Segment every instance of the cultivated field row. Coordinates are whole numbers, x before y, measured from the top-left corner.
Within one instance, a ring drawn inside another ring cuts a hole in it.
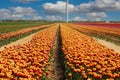
[[[59,25],[54,25],[56,26],[53,26],[44,30],[40,31],[40,32],[33,36],[32,40],[27,43],[23,45],[20,45],[7,48],[2,51],[0,51],[0,79],[11,80],[35,80],[44,79],[44,78],[49,72],[48,68],[47,68],[49,64],[50,58],[51,57],[50,52],[53,46],[53,44],[56,34],[58,26]]]
[[[29,28],[22,29],[17,31],[5,33],[4,34],[0,34],[0,40],[8,39],[9,38],[23,34],[36,30],[50,26],[51,25],[43,25],[45,26],[40,26]],[[52,25],[53,25],[53,24],[52,23]]]
[[[72,24],[65,24],[61,23],[59,24],[51,25],[51,27],[45,29],[40,31],[32,37],[32,40],[24,44],[16,46],[8,47],[7,46],[4,50],[0,51],[0,79],[11,80],[52,80],[56,78],[50,78],[52,74],[52,76],[64,76],[64,80],[113,80],[119,80],[120,78],[120,54],[116,53],[115,51],[104,46],[100,44],[92,38],[77,31],[71,28]],[[55,63],[56,64],[61,64],[64,69],[64,74],[60,75],[59,74],[55,74],[54,70],[59,70],[55,68],[51,68],[51,63]],[[55,56],[55,52],[50,52],[54,49],[54,45],[55,46],[59,47],[59,51]],[[56,63],[55,60],[59,57],[62,59],[59,59],[61,62]],[[57,38],[59,44],[54,44]]]
[[[117,53],[111,49],[107,48],[104,46],[100,44],[93,39],[85,35],[80,33],[77,31],[67,27],[63,25],[61,25],[61,31],[62,45],[62,49],[65,56],[65,64],[66,72],[68,75],[69,80],[87,80],[85,79],[92,80],[114,80],[112,79],[119,80],[120,78],[120,54]]]
[[[90,26],[86,25],[88,26],[84,25],[80,25],[70,24],[65,24],[65,25],[77,30],[83,33],[88,35],[93,36],[100,38],[103,38],[104,40],[104,38],[113,42],[119,45],[120,43],[120,28],[107,28],[95,26]]]
[[[120,36],[120,28],[113,28],[115,27],[111,28],[107,28],[103,26],[104,27],[95,26],[83,25],[81,25],[69,24],[70,25],[79,27],[85,29],[96,31],[105,33],[114,34]]]
[[[75,24],[81,25],[94,26],[105,28],[105,27],[108,28],[120,28],[120,23],[112,23],[106,22],[108,23],[102,22],[75,22]]]

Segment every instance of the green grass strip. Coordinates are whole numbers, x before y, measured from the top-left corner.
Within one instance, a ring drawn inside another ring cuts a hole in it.
[[[36,30],[23,34],[9,38],[10,39],[0,40],[0,47],[4,45],[6,45],[10,43],[20,39],[30,35],[39,31],[48,27],[43,27],[45,28],[41,28],[37,30]]]

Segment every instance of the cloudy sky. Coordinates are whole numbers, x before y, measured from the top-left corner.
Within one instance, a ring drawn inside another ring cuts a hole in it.
[[[65,20],[65,7],[66,3],[64,2],[67,0],[1,0],[0,3],[0,19],[12,19],[16,20],[21,19],[31,19],[36,20],[40,19],[49,20]],[[120,21],[120,0],[69,0],[69,6],[68,4],[69,12],[69,18],[70,20],[79,21],[83,21],[90,20],[88,21],[94,20],[101,21],[99,20],[114,21]]]

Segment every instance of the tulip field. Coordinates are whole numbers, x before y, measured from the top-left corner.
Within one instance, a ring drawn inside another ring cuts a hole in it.
[[[68,75],[69,80],[87,80],[85,79],[92,80],[103,80],[101,79],[108,80],[114,80],[112,79],[119,80],[120,78],[120,54],[119,54],[115,52],[111,49],[106,48],[105,46],[101,45],[91,38],[85,35],[80,33],[77,31],[70,28],[66,27],[62,25],[61,30],[61,35],[63,47],[62,48],[63,52],[65,56],[65,60],[66,64],[65,69],[66,67],[66,72]]]
[[[0,80],[55,80],[57,79],[51,77],[51,75],[57,77],[62,76],[62,78],[58,80],[120,80],[120,54],[116,52],[112,49],[110,49],[102,45],[95,40],[87,34],[94,34],[102,36],[104,36],[118,42],[120,41],[120,28],[109,28],[105,27],[105,28],[94,26],[92,27],[88,25],[78,25],[71,23],[53,23],[55,24],[51,24],[43,26],[34,27],[21,29],[16,31],[13,31],[2,34],[0,34],[0,40],[4,41],[5,40],[10,38],[11,37],[20,35],[18,34],[23,34],[36,30],[35,35],[33,35],[31,40],[24,44],[7,47],[8,46],[4,47],[4,50],[0,50]],[[58,60],[59,55],[61,55],[60,59],[61,63],[58,63],[62,65],[63,69],[60,70],[64,73],[60,74],[59,73],[55,74],[54,73],[59,67],[55,61]],[[58,57],[56,57],[56,52],[53,50],[57,49],[55,46],[59,47],[59,51],[57,50],[56,50],[58,54],[57,53]],[[54,62],[54,66],[58,66],[53,69],[51,67]],[[60,44],[55,44],[55,42],[59,43]]]
[[[30,24],[33,23],[32,21],[29,25],[29,23],[25,22],[18,22],[20,23],[16,22],[12,23],[14,22],[7,22],[5,23],[0,23],[1,24],[0,27],[0,46],[6,45],[12,42],[24,37],[36,32],[49,26],[51,25],[47,25],[48,24],[49,24],[51,23],[46,23],[47,24],[45,25],[45,21],[43,24],[42,22],[40,23],[33,22],[36,23],[37,24]],[[9,24],[11,25],[8,25]]]
[[[79,25],[71,24],[67,24],[68,26],[77,30],[81,32],[90,36],[100,37],[98,38],[106,39],[108,41],[114,42],[115,44],[120,45],[120,24],[118,25],[117,23],[116,26],[114,23],[114,25],[112,23],[111,27],[107,27],[111,25],[109,23],[108,26],[106,24],[104,28],[104,24],[103,26],[98,25],[100,26],[95,25],[97,26],[93,25],[95,26],[91,25],[87,25],[83,24],[85,25],[81,24]],[[115,25],[115,26],[114,28],[114,26]]]
[[[45,27],[47,26],[39,26],[37,27],[29,28],[23,29],[16,31],[2,34],[0,34],[0,40],[2,40],[10,38],[14,36],[16,36],[27,33],[32,31],[37,30],[41,28]]]
[[[117,23],[115,23],[105,22],[107,23],[103,22],[89,22],[91,23],[87,22],[83,22],[79,23],[81,22],[77,22],[74,24],[82,25],[95,26],[107,28],[120,28],[120,23],[115,22]]]
[[[49,55],[51,48],[52,48],[54,39],[56,35],[57,27],[59,26],[55,25],[57,26],[53,26],[45,30],[39,32],[35,35],[34,36],[31,41],[23,45],[19,46],[15,46],[7,48],[6,48],[2,51],[0,51],[0,72],[1,70],[0,77],[1,77],[0,79],[15,80],[37,80],[42,79],[45,75],[49,73],[49,70],[47,70],[47,66],[49,63],[50,57],[50,53]]]

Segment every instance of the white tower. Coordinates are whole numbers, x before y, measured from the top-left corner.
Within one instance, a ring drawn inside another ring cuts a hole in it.
[[[68,2],[69,4],[68,0],[66,0],[66,21],[68,24],[69,19],[68,15],[69,16],[68,6]]]

